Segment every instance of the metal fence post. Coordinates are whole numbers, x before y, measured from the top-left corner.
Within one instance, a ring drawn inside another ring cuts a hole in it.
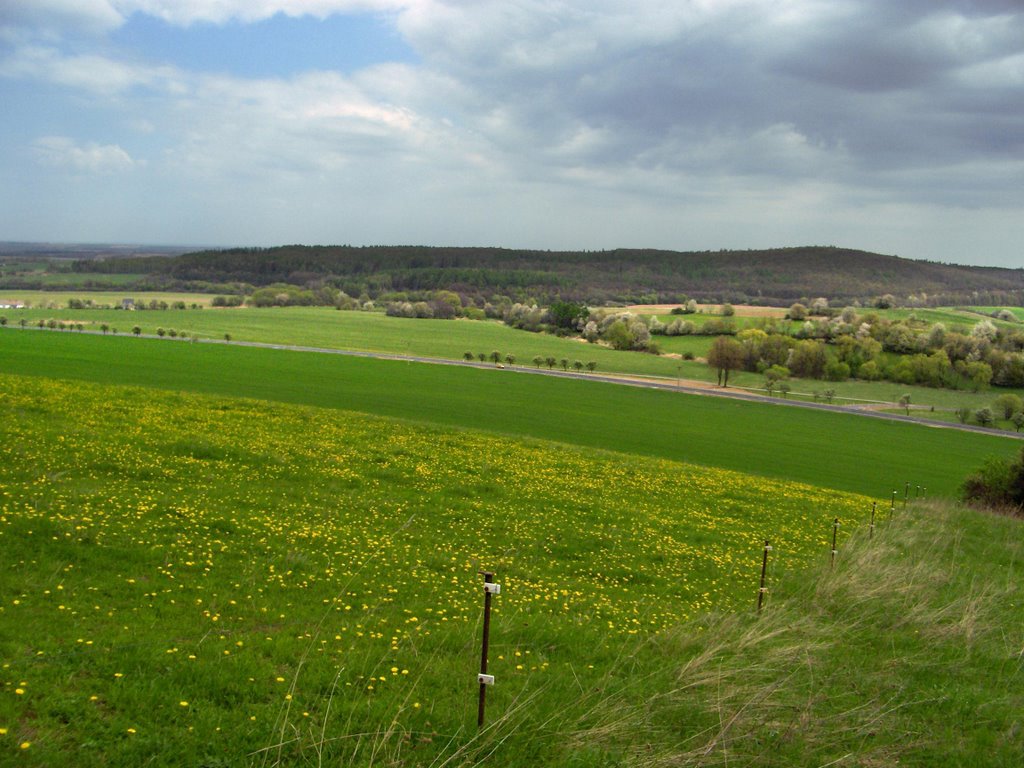
[[[766,581],[766,575],[769,553],[772,549],[769,541],[767,538],[764,543],[763,557],[757,607],[758,612],[762,611],[764,597],[767,592]]]
[[[493,572],[483,570],[484,584],[484,610],[482,644],[480,671],[478,675],[479,689],[478,716],[478,728],[484,725],[486,693],[487,686],[494,684],[494,676],[487,674],[491,607],[492,594],[500,594],[500,585],[493,583]]]

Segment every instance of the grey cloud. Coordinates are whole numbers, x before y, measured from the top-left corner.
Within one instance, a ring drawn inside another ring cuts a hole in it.
[[[403,29],[429,65],[459,80],[468,91],[461,103],[461,119],[493,143],[496,150],[516,155],[542,175],[546,166],[571,168],[583,162],[606,168],[635,167],[693,173],[775,176],[783,183],[837,173],[848,182],[897,191],[892,169],[933,169],[1016,159],[1024,129],[1024,77],[1014,80],[1012,65],[999,73],[997,64],[1024,52],[1024,9],[1011,2],[862,1],[842,4],[788,3],[789,18],[776,3],[723,3],[663,16],[660,26],[644,22],[645,15],[665,11],[662,4],[604,2],[591,13],[578,4],[504,3],[448,4],[443,14],[406,21]],[[952,170],[949,185],[964,183]],[[993,196],[1009,191],[996,184]],[[911,182],[905,191],[920,193]]]

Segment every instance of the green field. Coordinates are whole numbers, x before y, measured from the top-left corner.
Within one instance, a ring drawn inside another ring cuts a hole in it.
[[[459,428],[484,429],[517,437],[532,437],[731,469],[882,497],[906,480],[929,488],[931,493],[953,494],[966,471],[987,455],[1008,455],[1018,449],[1016,440],[774,405],[746,402],[496,370],[366,359],[343,356],[163,340],[7,329],[0,331],[0,372],[162,388],[338,408]]]
[[[459,359],[467,352],[488,354],[492,351],[514,355],[519,366],[531,367],[534,356],[596,362],[598,372],[633,374],[671,379],[681,378],[708,382],[715,381],[715,373],[701,362],[634,352],[620,352],[596,345],[516,330],[497,322],[452,321],[394,318],[375,312],[341,312],[326,308],[221,309],[125,312],[112,310],[4,310],[10,327],[16,327],[23,317],[28,323],[51,319],[82,323],[88,329],[97,331],[104,322],[125,335],[136,324],[148,335],[162,328],[206,339],[223,339],[229,333],[233,340]],[[792,380],[794,398],[805,392],[807,400],[815,390],[834,389],[839,397],[873,402],[898,402],[902,394],[910,394],[912,403],[951,410],[965,405],[973,410],[989,404],[1000,392],[1011,391],[1024,396],[1024,390],[1005,390],[978,393],[893,384],[889,382]],[[713,338],[696,336],[660,337],[655,338],[664,351],[676,356],[688,351],[697,357],[705,356]],[[730,379],[735,386],[759,389],[765,384],[761,374],[737,372]],[[167,301],[186,300],[189,294],[153,294]]]
[[[338,349],[420,355],[461,360],[465,352],[490,354],[494,350],[515,355],[518,365],[532,366],[534,356],[598,362],[598,370],[674,376],[677,361],[645,354],[618,352],[607,348],[544,334],[523,332],[496,321],[440,320],[393,318],[378,312],[337,311],[331,308],[296,308],[264,308],[142,311],[128,312],[117,310],[56,310],[34,309],[2,311],[13,328],[24,317],[30,324],[41,320],[53,319],[84,324],[87,330],[98,330],[104,322],[124,334],[137,324],[144,334],[151,335],[161,328],[209,339],[223,339],[226,332],[235,340]],[[707,366],[690,363],[704,377]]]
[[[373,755],[407,753],[416,765],[463,750],[479,756],[503,741],[503,764],[574,763],[564,755],[566,737],[585,724],[591,707],[630,691],[634,668],[654,669],[660,657],[649,636],[712,609],[735,610],[753,605],[762,539],[771,535],[784,568],[801,568],[827,557],[833,515],[853,526],[867,519],[869,498],[663,460],[473,432],[442,430],[344,412],[124,387],[0,375],[0,442],[9,447],[0,466],[0,658],[0,763],[17,754],[28,765],[241,765],[268,762],[374,764]],[[479,641],[480,567],[497,570],[503,593],[496,599],[491,671],[498,679],[490,704],[496,730],[476,740],[475,677]]]
[[[1020,307],[1005,307],[983,306],[969,307],[969,314],[980,321],[979,313],[983,315],[990,315],[1004,309],[1009,310],[1017,318],[1019,322],[1024,322],[1024,308]],[[1002,322],[989,317],[996,323]]]
[[[183,301],[189,306],[194,303],[205,307],[209,306],[214,296],[206,294],[177,292],[142,292],[129,289],[121,291],[61,290],[38,291],[34,290],[11,290],[0,288],[0,302],[20,302],[31,308],[45,308],[66,309],[69,300],[74,299],[87,300],[98,306],[120,306],[123,299],[131,298],[138,302],[148,302],[152,300],[168,302]],[[135,276],[103,275],[104,279],[109,277],[115,278],[114,282],[119,282],[118,278]],[[81,279],[91,277],[87,274],[65,275]]]

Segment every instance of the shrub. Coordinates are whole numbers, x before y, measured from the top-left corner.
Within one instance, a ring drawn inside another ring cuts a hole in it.
[[[604,332],[604,340],[615,349],[622,350],[627,350],[632,348],[635,341],[635,336],[623,320],[617,320]]]
[[[1006,419],[1010,419],[1014,413],[1019,411],[1024,410],[1024,403],[1019,396],[1011,393],[1007,393],[996,398],[993,404],[993,410],[1001,418]]]
[[[982,466],[965,480],[961,487],[962,498],[969,503],[978,503],[994,507],[1012,508],[1019,513],[1024,503],[1024,451],[1020,456],[1012,461],[993,457],[986,460]]]
[[[861,365],[858,370],[858,377],[865,380],[872,381],[878,380],[882,378],[883,373],[879,368],[877,362],[873,360],[869,360]]]
[[[831,381],[844,381],[850,377],[850,366],[843,362],[835,361],[831,361],[826,365],[825,374],[827,379]]]

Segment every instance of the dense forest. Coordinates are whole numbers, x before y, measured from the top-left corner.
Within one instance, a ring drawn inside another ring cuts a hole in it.
[[[145,285],[180,288],[230,284],[258,287],[280,284],[308,287],[327,284],[350,295],[375,298],[389,294],[449,290],[483,299],[502,294],[517,300],[531,299],[545,304],[557,298],[594,303],[621,302],[675,302],[684,296],[703,300],[786,305],[796,300],[819,296],[841,301],[869,301],[888,293],[904,304],[1024,304],[1024,270],[966,266],[912,260],[843,248],[814,246],[768,250],[683,252],[658,250],[560,251],[515,250],[495,248],[400,246],[314,246],[292,245],[271,248],[240,248],[202,251],[173,256],[84,259],[72,262],[73,271],[88,274],[101,284],[103,275],[136,274]]]

